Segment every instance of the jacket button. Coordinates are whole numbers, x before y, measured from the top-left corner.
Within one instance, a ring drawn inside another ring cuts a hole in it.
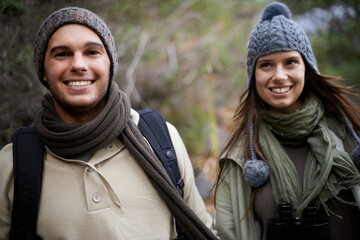
[[[100,194],[101,193],[94,193],[92,197],[92,200],[96,203],[97,203],[101,202],[102,198]]]
[[[165,156],[169,159],[173,158],[174,155],[172,151],[170,150],[168,150],[165,154]]]

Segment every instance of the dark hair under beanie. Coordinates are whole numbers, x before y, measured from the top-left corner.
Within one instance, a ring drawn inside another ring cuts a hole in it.
[[[46,18],[46,19],[42,24],[40,28],[36,37],[34,49],[34,61],[37,74],[40,80],[45,87],[48,87],[47,83],[43,80],[44,68],[44,61],[45,53],[47,49],[48,42],[52,35],[61,27],[68,24],[80,24],[85,26],[89,28],[95,32],[99,37],[103,43],[110,60],[110,81],[112,81],[116,72],[118,65],[117,55],[116,48],[113,37],[110,31],[104,22],[94,13],[88,10],[82,8],[74,7],[70,7],[66,8],[63,8],[56,11]]]

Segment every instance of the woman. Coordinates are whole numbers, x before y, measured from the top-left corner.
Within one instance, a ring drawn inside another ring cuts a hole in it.
[[[265,7],[261,20],[254,29],[249,40],[247,59],[248,88],[241,97],[235,116],[237,127],[226,146],[220,159],[220,170],[216,191],[216,220],[219,236],[223,239],[293,239],[304,237],[311,239],[360,239],[360,213],[356,201],[358,197],[357,189],[360,183],[359,139],[355,132],[360,130],[360,110],[344,96],[353,94],[348,92],[346,87],[331,82],[340,78],[321,75],[318,70],[316,60],[307,36],[298,24],[291,20],[291,13],[286,5],[274,2]],[[274,237],[274,228],[271,222],[278,221],[279,206],[286,206],[290,211],[290,219],[287,225],[295,235],[287,236],[283,227]],[[306,236],[304,225],[312,208],[319,222],[324,223],[321,229],[312,228],[319,237]]]

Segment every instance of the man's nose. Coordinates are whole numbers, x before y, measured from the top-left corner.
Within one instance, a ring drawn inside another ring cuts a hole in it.
[[[71,72],[83,72],[88,70],[88,65],[87,67],[86,61],[84,57],[81,53],[75,53],[73,56],[71,63]]]

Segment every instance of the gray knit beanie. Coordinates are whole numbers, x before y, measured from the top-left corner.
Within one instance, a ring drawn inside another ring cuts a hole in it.
[[[56,11],[49,16],[47,18],[42,24],[39,30],[35,41],[34,52],[34,61],[37,74],[40,80],[45,87],[48,87],[47,83],[43,80],[44,68],[44,60],[45,54],[49,40],[56,30],[63,26],[67,24],[80,24],[85,26],[89,28],[95,32],[99,37],[104,45],[105,48],[110,59],[110,81],[112,81],[116,72],[118,65],[117,54],[114,40],[112,35],[110,31],[104,22],[94,13],[88,10],[82,8],[74,7],[68,7]]]
[[[282,3],[274,2],[268,5],[264,10],[261,20],[255,27],[250,36],[249,40],[247,56],[247,62],[248,84],[249,86],[254,73],[255,64],[259,57],[265,55],[276,52],[285,51],[298,51],[313,70],[318,72],[316,60],[309,40],[303,29],[295,22],[291,18],[291,13],[288,7]]]

